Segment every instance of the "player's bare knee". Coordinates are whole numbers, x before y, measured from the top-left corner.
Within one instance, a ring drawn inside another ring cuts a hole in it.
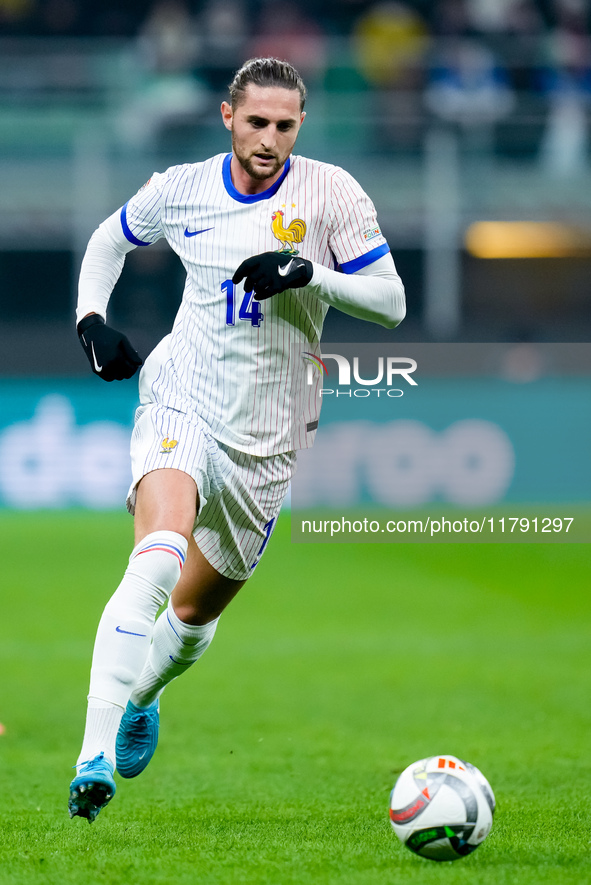
[[[173,608],[177,617],[184,623],[196,626],[203,626],[219,617],[222,609],[218,610],[219,606],[214,609],[197,602],[193,603],[188,602],[176,603],[176,605],[173,600]]]
[[[192,531],[195,519],[191,520],[190,516],[184,519],[182,514],[176,514],[176,518],[165,518],[148,521],[143,520],[139,522],[136,518],[135,529],[135,547],[149,535],[164,531],[175,533],[183,537],[188,542],[192,536]]]
[[[199,495],[195,481],[191,476],[180,471],[167,469],[154,471],[144,476],[138,485],[135,512],[135,540],[136,544],[149,534],[160,531],[176,532],[188,541],[191,537],[199,507]]]

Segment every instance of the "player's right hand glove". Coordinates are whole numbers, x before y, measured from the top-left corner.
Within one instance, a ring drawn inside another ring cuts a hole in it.
[[[125,335],[105,324],[104,320],[97,314],[91,314],[78,322],[77,329],[81,344],[88,358],[93,372],[106,381],[121,380],[131,378],[142,364],[142,360]]]
[[[254,256],[242,262],[233,275],[232,282],[237,285],[244,278],[244,292],[253,291],[255,299],[264,300],[289,289],[302,287],[308,284],[312,278],[314,270],[312,262],[290,253],[266,252]]]

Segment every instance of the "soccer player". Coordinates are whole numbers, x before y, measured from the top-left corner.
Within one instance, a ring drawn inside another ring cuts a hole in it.
[[[394,328],[405,316],[404,290],[369,198],[349,174],[337,167],[291,154],[304,118],[305,87],[295,68],[274,58],[248,60],[230,83],[230,101],[221,103],[222,124],[231,132],[232,151],[201,162],[174,167],[153,176],[125,206],[103,222],[91,238],[81,268],[76,329],[94,372],[107,381],[132,377],[142,361],[126,337],[106,324],[107,304],[129,250],[146,247],[164,236],[188,271],[183,297],[173,328],[148,357],[140,374],[140,398],[131,445],[133,479],[126,506],[135,516],[135,545],[121,583],[107,604],[98,627],[92,663],[85,733],[70,791],[69,812],[92,821],[115,793],[114,770],[126,779],[137,776],[151,760],[158,740],[160,695],[169,682],[189,669],[211,643],[221,613],[257,567],[274,527],[295,466],[295,450],[311,446],[318,422],[318,401],[307,382],[307,356],[318,351],[323,322],[329,304],[353,316]]]

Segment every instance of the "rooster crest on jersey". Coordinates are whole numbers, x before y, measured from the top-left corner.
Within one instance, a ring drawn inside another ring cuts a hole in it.
[[[280,241],[281,245],[277,251],[294,255],[300,254],[294,244],[300,244],[303,240],[305,236],[307,227],[305,221],[299,218],[295,218],[286,228],[283,221],[284,213],[282,210],[276,210],[272,216],[271,227],[274,237]]]
[[[177,440],[170,440],[168,436],[162,440],[161,447],[161,454],[168,454],[177,446],[178,442]]]

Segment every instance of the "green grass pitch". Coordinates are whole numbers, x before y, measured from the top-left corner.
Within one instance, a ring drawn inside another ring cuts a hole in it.
[[[33,515],[4,513],[0,517],[2,577],[0,719],[6,730],[0,741],[0,885],[94,883],[233,883],[379,885],[558,885],[590,881],[589,806],[591,796],[588,547],[584,545],[299,545],[290,543],[289,520],[283,517],[258,571],[224,615],[214,644],[200,663],[163,696],[160,747],[150,767],[136,781],[118,781],[117,796],[92,826],[66,815],[67,788],[81,739],[92,641],[102,607],[118,581],[131,548],[131,520],[127,515],[74,513]],[[496,792],[498,807],[492,834],[473,856],[440,865],[414,856],[398,843],[387,818],[389,792],[398,772],[414,760],[435,753],[454,753],[481,767]]]

